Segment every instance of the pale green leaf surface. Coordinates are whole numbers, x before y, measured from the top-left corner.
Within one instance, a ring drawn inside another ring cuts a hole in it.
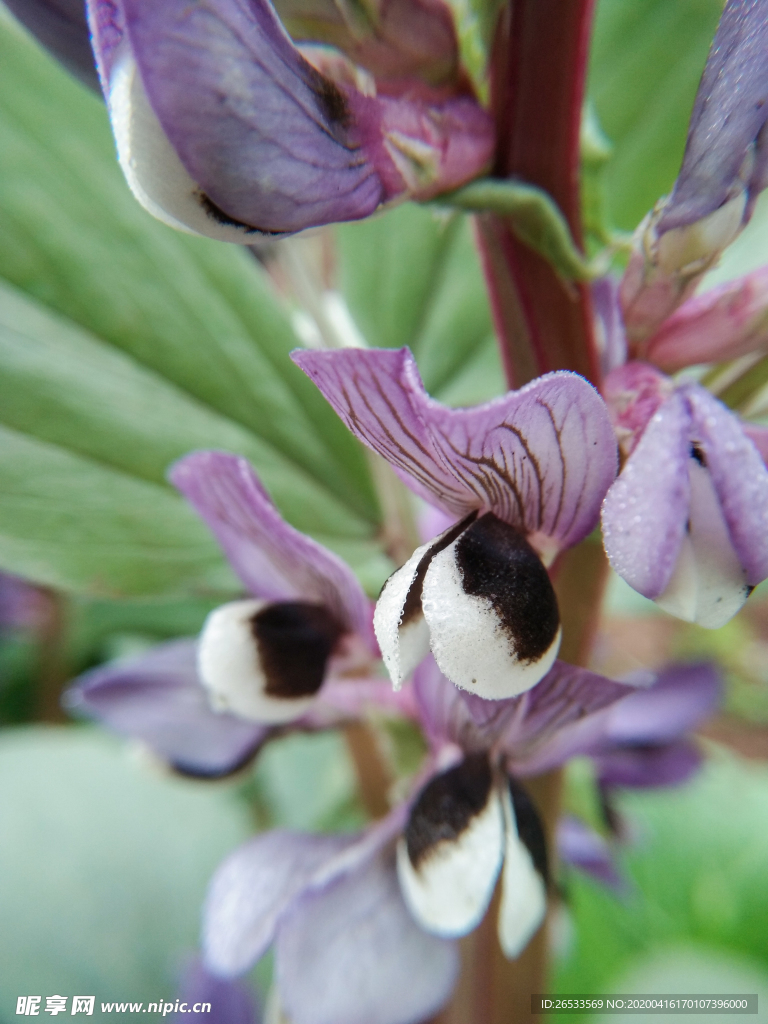
[[[353,316],[369,345],[381,347],[409,346],[416,357],[428,391],[435,397],[458,405],[479,402],[504,392],[505,384],[495,340],[488,301],[469,218],[408,204],[369,220],[337,227],[340,255],[340,284]]]
[[[364,523],[305,470],[284,458],[272,445],[223,416],[119,350],[106,345],[73,324],[39,306],[22,293],[0,282],[0,421],[7,426],[143,479],[164,485],[167,466],[187,452],[197,448],[218,448],[245,454],[272,485],[272,495],[299,528],[309,531],[364,537],[368,531]]]
[[[212,588],[224,591],[239,588],[208,530],[181,498],[165,487],[105,467],[83,457],[0,426],[0,546],[3,568],[48,585],[103,596],[136,596]]]
[[[131,756],[126,746],[88,728],[4,730],[0,761],[0,803],[3,809],[3,827],[0,831],[0,1020],[15,1021],[16,995],[37,994],[44,998],[38,1020],[48,1019],[44,1012],[46,995],[95,995],[97,1009],[91,1020],[102,1020],[100,1001],[152,1001],[175,998],[179,969],[197,945],[200,909],[210,876],[222,858],[249,835],[247,815],[230,788],[203,786],[161,775]]]
[[[4,17],[0,43],[0,275],[114,346],[210,407],[255,434],[347,504],[353,514],[372,525],[378,514],[362,453],[311,383],[289,362],[288,353],[297,343],[287,316],[271,292],[265,275],[245,250],[173,232],[144,213],[128,191],[116,162],[104,106],[43,57]],[[266,472],[266,484],[274,487],[274,473]]]
[[[631,231],[660,197],[670,191],[680,167],[694,97],[724,2],[716,0],[598,0],[591,54],[588,89],[604,132],[614,145],[613,155],[605,170],[605,187],[609,212],[616,226]]]

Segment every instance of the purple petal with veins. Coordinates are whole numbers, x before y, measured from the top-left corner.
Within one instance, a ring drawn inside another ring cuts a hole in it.
[[[636,788],[651,788],[676,785],[689,779],[701,765],[704,758],[693,740],[679,739],[674,742],[657,746],[619,747],[594,757],[599,785],[606,789],[615,787]]]
[[[747,189],[750,206],[765,183],[765,124],[768,117],[768,0],[727,0],[696,96],[682,167],[672,194],[658,225],[659,233],[696,222],[717,209],[739,192]],[[754,145],[757,149],[751,158],[750,151]]]
[[[728,527],[732,544],[747,575],[747,583],[753,587],[768,577],[768,472],[760,454],[750,439],[746,437],[736,417],[699,385],[688,385],[683,389],[691,407],[694,434],[706,457],[707,466]]]
[[[412,396],[423,388],[415,363],[406,348],[398,351],[381,349],[368,351],[317,352],[297,351],[292,354],[293,361],[311,378],[351,432],[365,444],[388,460],[397,474],[409,488],[425,500],[454,515],[464,515],[472,502],[472,496],[444,464],[426,426],[414,407]]]
[[[685,533],[690,493],[688,462],[690,451],[690,414],[683,396],[674,394],[658,408],[617,480],[613,483],[603,503],[602,522],[605,549],[612,566],[635,590],[649,598],[655,598],[662,594],[672,575]]]
[[[456,944],[428,934],[418,926],[404,904],[391,855],[381,853],[362,868],[323,890],[306,894],[297,901],[278,931],[275,957],[276,981],[283,1005],[292,1024],[408,1024],[430,1018],[448,999],[458,975],[458,950]]]
[[[6,5],[15,16],[66,68],[86,85],[98,91],[99,83],[91,47],[84,0],[6,0]]]
[[[247,460],[224,452],[202,451],[193,453],[176,462],[169,472],[169,479],[191,503],[213,532],[242,581],[254,595],[269,601],[314,601],[325,606],[349,630],[367,638],[371,635],[371,611],[370,604],[352,571],[334,554],[288,525],[280,516]]]
[[[67,709],[95,718],[120,735],[140,740],[180,772],[199,777],[215,777],[232,773],[254,755],[269,733],[267,727],[211,710],[206,692],[198,681],[196,666],[196,642],[192,640],[176,640],[158,646],[140,657],[99,667],[84,675],[64,696]]]
[[[250,244],[255,233],[287,233],[335,221],[354,220],[371,214],[381,203],[403,194],[423,199],[455,188],[480,174],[490,163],[495,145],[492,117],[472,98],[420,85],[397,95],[366,96],[356,88],[354,70],[341,72],[343,60],[319,62],[329,71],[339,65],[337,78],[311,65],[285,32],[268,0],[211,0],[191,5],[184,0],[88,0],[89,16],[102,85],[110,111],[120,163],[132,191],[149,212],[173,226],[228,241]]]
[[[486,509],[529,534],[539,533],[563,546],[577,543],[595,526],[600,502],[616,473],[616,444],[604,404],[593,388],[577,375],[566,372],[551,374],[501,398],[471,409],[449,409],[427,396],[411,353],[406,349],[395,351],[296,352],[292,358],[311,377],[352,432],[391,463],[400,477],[419,495],[458,516],[474,509]]]
[[[636,689],[632,682],[620,683],[558,660],[539,683],[521,695],[498,701],[488,701],[454,687],[443,675],[431,657],[422,662],[414,677],[414,688],[420,721],[434,748],[452,742],[467,752],[487,749],[497,743],[506,753],[510,769],[523,774],[532,774],[530,766],[546,762],[547,767],[559,764],[570,756],[589,750],[604,737],[610,713]]]

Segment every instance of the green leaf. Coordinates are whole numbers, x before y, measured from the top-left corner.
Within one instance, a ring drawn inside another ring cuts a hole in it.
[[[222,415],[123,352],[104,343],[0,281],[0,423],[136,477],[164,485],[167,466],[191,449],[209,447],[240,452],[251,459],[266,480],[274,481],[274,495],[300,527],[361,537],[367,533],[365,525],[312,476],[255,434]]]
[[[632,231],[660,196],[669,193],[680,167],[694,97],[723,5],[719,0],[599,0],[591,49],[588,90],[604,132],[614,145],[614,156],[606,168],[604,180],[609,211],[615,225]]]
[[[87,728],[48,729],[5,730],[0,758],[0,801],[3,807],[3,828],[0,834],[0,916],[0,1020],[14,1020],[16,995],[30,994],[47,995],[95,995],[97,1021],[101,1001],[153,1001],[175,997],[179,967],[197,947],[200,909],[211,874],[222,858],[249,835],[247,816],[230,787],[210,787],[165,777],[147,770],[114,741]]]
[[[309,380],[289,362],[288,353],[298,344],[287,313],[275,295],[267,275],[247,250],[177,233],[150,218],[133,199],[117,166],[105,108],[34,47],[7,15],[0,13],[0,277],[10,283],[0,289],[0,422],[17,437],[2,464],[10,476],[0,478],[5,519],[0,522],[0,565],[41,581],[81,590],[96,581],[97,593],[156,593],[209,585],[217,555],[163,481],[167,465],[191,448],[220,447],[249,456],[286,517],[299,528],[356,551],[365,572],[379,583],[386,576],[376,536],[380,515],[363,452]],[[70,521],[75,504],[81,517],[65,543],[30,516],[28,536],[22,510],[42,483],[25,480],[23,464],[16,456],[25,438],[35,465],[49,466],[63,479],[65,465],[76,475],[59,498],[54,487],[45,491],[49,527]],[[83,544],[92,533],[117,551],[96,579],[94,554]],[[157,513],[156,566],[129,568],[128,551],[145,558]],[[119,493],[122,504],[75,493],[85,485],[94,492]]]
[[[0,427],[0,547],[3,568],[47,585],[105,596],[125,596],[175,592],[204,588],[233,591],[238,585],[207,529],[183,500],[165,487],[144,481],[4,427]]]
[[[623,858],[632,887],[623,898],[571,871],[568,877],[569,901],[575,924],[575,944],[560,964],[554,981],[557,992],[612,992],[611,982],[640,958],[672,945],[687,943],[747,956],[768,967],[768,882],[764,868],[768,854],[768,772],[764,765],[745,762],[718,749],[693,782],[670,790],[627,793],[620,802],[621,811],[628,816],[636,839]],[[574,1024],[586,1017],[573,1015]]]
[[[435,201],[475,212],[492,212],[507,219],[512,230],[518,239],[549,261],[560,276],[566,279],[587,280],[597,275],[575,245],[567,221],[555,202],[543,189],[525,182],[486,178],[477,180],[454,192],[443,195]]]
[[[381,347],[409,346],[417,359],[427,389],[433,396],[456,405],[473,404],[504,392],[505,384],[493,330],[487,295],[468,217],[412,205],[406,205],[367,221],[337,227],[341,287],[357,325],[370,345]]]

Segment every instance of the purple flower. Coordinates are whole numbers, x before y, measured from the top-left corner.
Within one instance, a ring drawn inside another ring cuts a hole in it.
[[[558,662],[540,685],[518,697],[492,704],[453,688],[430,658],[419,668],[414,681],[415,715],[429,740],[429,754],[408,800],[364,833],[352,836],[313,836],[278,831],[259,835],[229,856],[214,876],[206,902],[203,933],[206,962],[210,970],[229,978],[245,971],[274,943],[276,980],[280,1001],[294,1024],[354,1024],[362,1020],[385,1024],[405,1024],[428,1017],[449,997],[456,976],[456,950],[451,940],[472,930],[486,913],[499,873],[503,875],[498,937],[507,956],[519,955],[545,914],[548,880],[546,839],[538,814],[521,780],[578,753],[589,752],[602,736],[611,706],[633,692],[632,688]]]
[[[84,0],[6,0],[6,6],[36,38],[44,46],[74,75],[91,88],[98,90],[99,84],[90,43]]]
[[[700,221],[735,201],[742,212],[741,220],[748,219],[759,192],[768,185],[768,145],[764,129],[768,116],[768,2],[764,0],[727,0],[708,58],[693,109],[682,167],[672,193],[664,207],[657,228],[659,235]]]
[[[395,96],[364,94],[348,80],[335,81],[312,66],[293,44],[267,0],[209,0],[192,4],[182,0],[88,0],[89,16],[101,82],[109,108],[121,166],[136,197],[154,215],[176,227],[226,240],[249,243],[257,233],[289,233],[311,226],[368,216],[382,203],[399,196],[427,197],[456,187],[480,173],[492,158],[493,132],[490,116],[471,98],[422,89]]]
[[[230,855],[219,868],[209,889],[204,916],[203,943],[208,968],[227,978],[245,972],[273,943],[275,948],[275,980],[280,1003],[293,1024],[404,1024],[425,1019],[439,1009],[451,992],[459,969],[456,945],[423,932],[411,918],[400,895],[389,841],[398,824],[392,816],[368,832],[357,836],[310,835],[281,831],[261,834]]]
[[[606,395],[629,456],[620,475],[607,494],[601,511],[605,549],[613,567],[633,588],[673,614],[711,629],[721,626],[739,610],[754,587],[768,576],[768,472],[756,447],[743,430],[739,420],[701,386],[688,382],[677,385],[646,364],[630,363],[612,373],[606,381]]]
[[[0,572],[0,633],[6,630],[32,630],[40,627],[50,615],[50,596],[42,589],[22,578],[8,573]]]
[[[768,267],[763,267],[751,273],[713,288],[686,301],[641,345],[636,346],[635,354],[670,374],[689,365],[733,359],[768,346]]]
[[[758,194],[768,183],[768,149],[765,124],[768,117],[768,2],[764,0],[728,0],[713,42],[694,105],[682,167],[670,198],[662,199],[638,228],[636,248],[622,283],[622,304],[630,341],[642,342],[692,293],[701,278],[748,221]]]
[[[382,681],[367,678],[377,655],[371,628],[371,606],[350,569],[339,558],[283,521],[245,459],[219,452],[195,452],[174,465],[169,476],[210,527],[253,598],[227,603],[210,613],[198,641],[180,640],[167,643],[130,662],[108,665],[86,674],[68,693],[68,707],[99,718],[121,734],[138,737],[181,772],[205,776],[225,774],[243,765],[279,725],[293,720],[306,729],[323,728],[359,714],[371,702],[391,706],[396,699]]]
[[[183,976],[175,1006],[178,1010],[171,1019],[176,1024],[255,1024],[261,1024],[262,1016],[246,984],[229,979],[223,979],[210,973],[200,959],[196,958],[188,964]]]
[[[560,643],[559,615],[554,591],[542,561],[584,538],[597,523],[600,503],[617,470],[616,443],[603,402],[591,386],[575,374],[564,372],[544,376],[518,391],[473,409],[450,409],[428,398],[411,354],[405,350],[296,352],[293,359],[313,380],[352,432],[364,443],[387,459],[411,491],[461,521],[418,550],[387,582],[377,605],[374,624],[382,655],[395,685],[399,686],[431,648],[443,673],[457,685],[488,699],[500,699],[532,687],[552,666]]]
[[[722,697],[722,682],[712,665],[703,664],[672,665],[661,671],[649,685],[638,678],[636,690],[607,710],[601,736],[590,750],[609,836],[600,835],[578,818],[566,815],[558,822],[557,837],[558,853],[563,861],[617,890],[625,887],[616,863],[614,840],[625,840],[628,831],[614,805],[614,794],[617,789],[645,789],[677,785],[689,779],[701,766],[702,754],[689,733],[716,710]]]

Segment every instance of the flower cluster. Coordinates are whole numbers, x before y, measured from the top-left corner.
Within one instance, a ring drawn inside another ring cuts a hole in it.
[[[592,758],[609,832],[621,835],[611,797],[616,788],[672,784],[690,776],[701,757],[687,733],[716,706],[720,685],[710,669],[693,665],[619,683],[558,659],[563,630],[553,579],[561,554],[601,526],[612,567],[636,590],[678,616],[715,628],[729,620],[768,573],[768,472],[759,447],[764,438],[693,379],[665,376],[695,363],[743,354],[766,343],[765,271],[696,298],[692,290],[747,221],[766,178],[766,1],[728,0],[700,87],[682,169],[673,192],[644,220],[620,287],[602,281],[594,288],[608,371],[601,394],[578,374],[557,370],[478,408],[450,409],[428,397],[409,350],[300,351],[293,357],[357,438],[390,464],[402,484],[445,517],[445,529],[425,541],[389,578],[374,606],[342,560],[284,522],[247,461],[223,452],[193,452],[172,467],[169,478],[207,523],[248,593],[210,613],[198,640],[176,640],[129,662],[103,666],[84,676],[68,693],[69,706],[143,742],[175,770],[199,777],[222,777],[248,764],[266,742],[290,729],[321,730],[383,714],[409,721],[427,741],[422,765],[388,813],[358,834],[315,835],[279,830],[260,834],[226,858],[212,882],[204,908],[202,980],[224,986],[274,948],[274,1011],[296,1024],[409,1024],[434,1014],[450,995],[459,968],[456,940],[479,925],[501,880],[497,935],[506,956],[517,957],[544,920],[559,855],[615,885],[619,880],[609,841],[573,818],[545,822],[525,781],[578,755]],[[354,9],[328,2],[271,5],[267,0],[87,0],[88,20],[121,164],[132,191],[148,210],[177,227],[237,242],[365,216],[397,198],[430,199],[485,172],[494,158],[495,130],[462,69],[452,16],[441,0],[380,0]]]

